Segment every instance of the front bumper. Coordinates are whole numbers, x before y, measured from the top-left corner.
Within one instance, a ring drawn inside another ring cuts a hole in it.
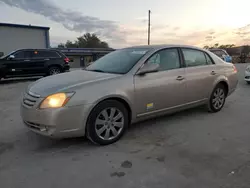
[[[22,119],[26,126],[32,131],[45,136],[57,138],[78,137],[85,135],[85,127],[87,119],[90,109],[93,105],[82,105],[70,107],[65,106],[65,107],[54,109],[37,109],[38,104],[43,99],[38,99],[35,105],[31,107],[26,105],[28,104],[22,101],[20,110]]]
[[[250,81],[250,72],[246,71],[245,72],[245,78],[244,76],[245,81]]]

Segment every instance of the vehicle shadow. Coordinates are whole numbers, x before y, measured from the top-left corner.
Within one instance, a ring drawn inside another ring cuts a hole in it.
[[[137,144],[145,140],[154,142],[155,138],[157,140],[159,136],[158,132],[163,132],[165,135],[164,128],[169,126],[174,125],[183,119],[187,117],[193,116],[193,114],[199,115],[207,113],[203,106],[191,109],[172,114],[160,117],[134,124],[130,126],[127,132],[122,139],[115,143],[110,145],[105,146],[101,146],[93,144],[85,137],[77,138],[57,139],[53,139],[37,135],[31,132],[29,134],[32,138],[28,139],[34,141],[35,147],[37,152],[45,152],[49,151],[56,152],[72,152],[76,151],[77,152],[82,149],[85,151],[90,151],[95,148],[101,148],[105,147],[106,149],[110,149],[115,148],[128,142],[133,142],[136,140]]]
[[[26,77],[24,78],[18,78],[4,79],[0,80],[0,85],[11,84],[21,83],[35,81],[43,77]]]

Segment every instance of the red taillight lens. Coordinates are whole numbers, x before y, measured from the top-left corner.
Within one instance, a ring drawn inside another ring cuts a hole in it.
[[[70,62],[69,58],[65,57],[67,58],[64,58],[65,63],[68,64]]]
[[[237,69],[235,65],[233,65],[233,68],[234,72],[237,72]]]

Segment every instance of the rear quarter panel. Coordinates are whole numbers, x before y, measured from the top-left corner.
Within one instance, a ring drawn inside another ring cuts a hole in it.
[[[215,81],[214,86],[218,84],[221,81],[225,81],[228,85],[228,95],[229,95],[236,89],[238,82],[237,70],[236,72],[232,63],[228,63],[218,58],[215,59],[217,66],[217,71],[219,75]]]

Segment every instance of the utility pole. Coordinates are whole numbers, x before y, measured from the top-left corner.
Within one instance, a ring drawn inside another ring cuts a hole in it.
[[[151,14],[151,12],[149,9],[148,14],[148,45],[150,45],[150,30],[151,22],[150,18]]]

